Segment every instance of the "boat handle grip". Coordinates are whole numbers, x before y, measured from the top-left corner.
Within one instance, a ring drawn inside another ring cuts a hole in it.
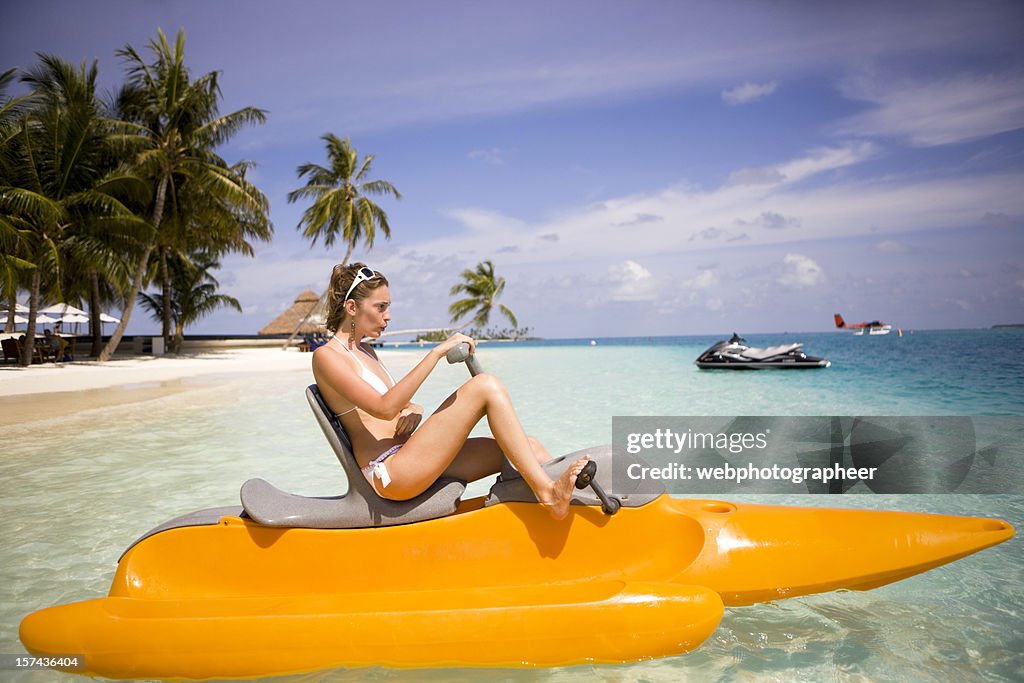
[[[615,514],[621,506],[621,502],[617,498],[608,496],[596,479],[597,463],[593,461],[589,461],[583,468],[577,477],[575,484],[576,488],[581,490],[589,486],[591,487],[601,502],[601,506],[604,513],[610,516]]]
[[[471,375],[475,376],[482,373],[483,371],[475,355],[470,350],[470,345],[466,342],[462,342],[448,351],[446,357],[449,364],[453,364],[461,362],[465,362]]]

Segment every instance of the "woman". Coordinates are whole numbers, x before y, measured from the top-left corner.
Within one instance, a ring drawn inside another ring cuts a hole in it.
[[[352,442],[354,455],[375,492],[386,499],[407,500],[421,493],[442,476],[470,482],[498,472],[506,455],[556,520],[567,516],[576,478],[589,456],[578,459],[554,482],[540,465],[551,457],[539,442],[524,433],[505,387],[496,377],[482,373],[463,384],[421,425],[424,409],[410,400],[448,350],[465,341],[474,347],[473,339],[458,333],[432,349],[406,376],[396,382],[385,369],[370,346],[360,342],[365,337],[377,337],[386,329],[390,316],[390,298],[387,279],[359,262],[347,267],[335,266],[330,284],[326,327],[335,335],[313,353],[313,376],[328,406],[336,413]],[[495,438],[467,438],[471,430],[485,415]]]

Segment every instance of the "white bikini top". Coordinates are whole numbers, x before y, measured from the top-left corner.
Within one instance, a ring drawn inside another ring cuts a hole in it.
[[[340,346],[350,353],[360,366],[362,379],[379,393],[383,395],[391,388],[375,373],[368,369],[360,359],[358,355],[351,351],[348,346],[335,336],[333,339],[337,340]],[[378,365],[382,368],[390,381],[393,387],[396,382],[384,365],[378,361]],[[357,406],[354,406],[348,410],[335,414],[339,417],[355,410]]]

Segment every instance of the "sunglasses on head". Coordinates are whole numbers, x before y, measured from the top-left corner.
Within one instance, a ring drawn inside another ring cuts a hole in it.
[[[367,267],[361,267],[358,271],[350,287],[349,288],[343,301],[347,301],[357,286],[363,282],[373,279],[380,276],[378,273]]]

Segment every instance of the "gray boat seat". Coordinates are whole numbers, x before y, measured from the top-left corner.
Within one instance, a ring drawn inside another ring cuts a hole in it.
[[[319,424],[348,477],[349,489],[344,495],[332,497],[305,497],[281,491],[262,479],[250,479],[241,487],[241,502],[248,516],[263,525],[278,527],[331,528],[359,528],[398,525],[442,517],[454,513],[465,489],[465,482],[452,479],[440,479],[420,495],[407,501],[394,501],[382,498],[373,490],[358,466],[352,451],[351,443],[340,422],[325,404],[317,386],[313,384],[306,389],[306,396]]]

